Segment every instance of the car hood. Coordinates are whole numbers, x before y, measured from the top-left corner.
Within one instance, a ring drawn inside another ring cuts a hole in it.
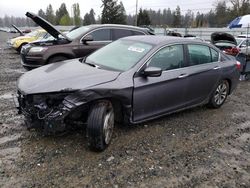
[[[96,68],[86,64],[80,62],[80,59],[72,59],[74,60],[69,60],[55,63],[44,66],[33,70],[26,73],[19,78],[17,83],[18,89],[21,93],[25,94],[48,93],[52,92],[71,91],[82,89],[87,89],[91,87],[112,81],[116,79],[120,73],[118,72],[110,71]]]
[[[16,37],[10,40],[12,41],[12,42],[20,40],[27,40],[31,39],[31,37],[23,36],[18,36],[20,37]]]
[[[12,23],[12,27],[16,29],[20,34],[20,36],[24,36],[24,33],[17,27],[13,24]]]
[[[216,33],[212,33],[211,36],[211,42],[212,44],[223,43],[228,43],[232,44],[237,45],[236,39],[230,34],[223,32],[214,32]]]
[[[59,35],[63,36],[66,39],[70,41],[72,40],[70,39],[60,31],[55,28],[52,24],[46,21],[46,20],[39,16],[33,13],[27,12],[25,15],[30,18],[37,24],[45,30],[51,35],[55,38],[58,39],[59,39]]]

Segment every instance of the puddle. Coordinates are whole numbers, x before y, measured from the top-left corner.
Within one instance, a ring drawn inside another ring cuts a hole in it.
[[[242,129],[246,129],[250,128],[250,121],[247,121],[243,123],[238,126]]]
[[[18,140],[21,136],[21,134],[17,134],[15,135],[5,136],[1,138],[0,139],[0,145],[2,145],[12,141]]]
[[[19,157],[18,154],[20,153],[21,149],[18,147],[12,147],[10,148],[0,149],[0,157],[6,160],[15,159]]]
[[[11,92],[7,93],[2,95],[0,95],[0,99],[12,99],[13,97],[13,93],[9,93]]]
[[[18,73],[23,74],[28,71],[25,70],[23,69],[14,69],[6,68],[5,71],[7,73],[11,73],[15,72]]]
[[[250,142],[250,134],[248,133],[244,133],[238,138],[236,139],[239,141],[245,143]]]
[[[242,152],[243,151],[235,148],[232,148],[228,149],[222,148],[218,150],[220,151],[220,152],[224,154],[233,155],[231,154],[236,155],[240,155]]]

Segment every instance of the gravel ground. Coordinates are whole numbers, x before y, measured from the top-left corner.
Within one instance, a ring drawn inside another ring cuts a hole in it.
[[[215,110],[199,107],[135,126],[116,126],[114,138],[109,148],[101,153],[91,152],[86,145],[85,130],[77,130],[61,135],[45,137],[39,132],[26,130],[23,123],[23,117],[17,113],[12,100],[12,94],[15,93],[17,79],[25,70],[21,67],[19,55],[14,50],[6,49],[6,40],[16,35],[0,32],[0,187],[228,187],[250,187],[250,81],[242,81],[236,90],[228,99],[222,108]]]

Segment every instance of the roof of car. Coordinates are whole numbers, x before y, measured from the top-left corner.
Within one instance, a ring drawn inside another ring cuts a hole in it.
[[[146,30],[146,31],[149,29],[140,27],[129,25],[115,24],[92,24],[88,26],[91,27],[95,28],[102,27],[117,27],[128,28],[142,30]]]
[[[193,39],[193,40],[185,38],[180,37],[166,36],[149,35],[137,35],[135,36],[131,36],[123,38],[124,39],[135,40],[141,42],[148,43],[154,45],[158,45],[164,43],[175,43],[177,42],[190,43],[190,41],[194,42],[195,43],[205,43],[199,40]],[[207,44],[206,42],[205,44]]]

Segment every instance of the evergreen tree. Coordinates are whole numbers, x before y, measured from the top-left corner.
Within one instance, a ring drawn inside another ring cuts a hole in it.
[[[69,15],[69,14],[67,10],[66,5],[65,3],[62,3],[58,10],[57,9],[56,14],[55,18],[56,16],[55,20],[56,24],[60,24],[60,22],[61,18],[65,15]]]
[[[117,16],[116,21],[117,19],[117,23],[122,24],[126,24],[126,20],[127,18],[125,9],[122,2],[121,1],[118,7],[120,7],[118,9]]]
[[[69,15],[70,14],[66,14],[60,19],[59,24],[60,25],[71,25],[71,19]]]
[[[91,8],[90,12],[85,14],[83,21],[83,25],[87,25],[94,24],[96,23],[94,15],[95,15],[93,8],[92,10]]]
[[[125,10],[122,3],[121,2],[118,6],[117,1],[118,0],[102,0],[102,8],[103,6],[101,21],[102,24],[108,23],[112,24],[122,24],[126,23],[126,19]]]
[[[50,22],[51,24],[55,24],[55,15],[51,4],[50,3],[46,10],[46,20]]]
[[[147,10],[143,10],[140,8],[138,16],[137,25],[139,26],[150,25],[151,23]]]
[[[90,25],[91,24],[90,17],[89,13],[86,13],[84,16],[83,21],[83,25]]]
[[[181,25],[181,11],[179,6],[177,6],[176,11],[174,13],[173,26],[176,27],[180,27]]]
[[[95,17],[95,13],[93,9],[91,9],[89,13],[89,17],[90,21],[91,24],[95,24],[96,22]]]
[[[78,26],[80,26],[81,22],[80,11],[79,4],[77,3],[75,4],[73,4],[73,16],[74,22],[73,23]]]
[[[46,15],[44,11],[41,9],[38,11],[38,16],[42,17],[42,18],[46,19]]]

